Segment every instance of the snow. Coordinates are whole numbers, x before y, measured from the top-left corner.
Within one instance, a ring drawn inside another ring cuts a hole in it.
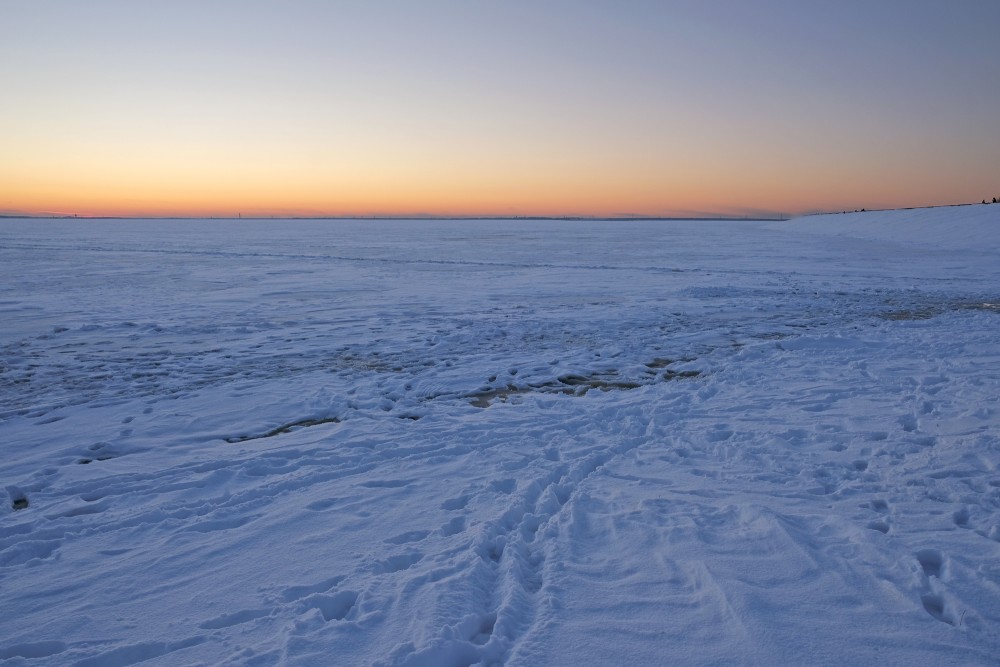
[[[1000,645],[1000,318],[1000,205],[805,217],[794,221],[296,221],[0,220],[0,440],[6,501],[0,513],[0,660],[12,665],[125,665],[814,664],[995,664]]]
[[[917,245],[957,251],[982,252],[998,252],[997,214],[988,206],[974,204],[945,207],[894,210],[862,213],[828,214],[810,216],[778,225],[796,225],[805,233],[831,235],[869,240],[888,241],[898,244]]]

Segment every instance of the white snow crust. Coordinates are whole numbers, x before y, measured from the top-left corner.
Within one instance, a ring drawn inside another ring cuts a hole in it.
[[[0,663],[14,665],[692,665],[997,664],[1000,634],[1000,205],[808,217],[783,223],[696,221],[304,221],[0,220],[0,490]]]
[[[925,246],[956,251],[983,252],[1000,252],[1000,236],[995,208],[978,204],[943,207],[894,210],[871,212],[814,215],[772,225],[776,229],[793,226],[806,233],[879,241],[887,241],[898,244]]]

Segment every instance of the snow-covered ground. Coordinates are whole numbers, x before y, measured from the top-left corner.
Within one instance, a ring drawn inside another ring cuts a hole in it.
[[[822,216],[784,222],[438,221],[0,221],[0,487],[7,490],[0,523],[0,662],[15,665],[225,665],[997,664],[1000,642],[1000,205]]]

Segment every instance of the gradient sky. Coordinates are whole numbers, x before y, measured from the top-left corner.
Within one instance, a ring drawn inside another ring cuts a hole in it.
[[[0,212],[96,215],[622,215],[761,214],[959,203],[1000,196],[1000,3],[996,0],[843,0],[477,1],[36,0],[0,0]]]

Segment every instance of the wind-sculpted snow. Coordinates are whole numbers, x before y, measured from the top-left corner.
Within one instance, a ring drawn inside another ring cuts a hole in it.
[[[226,664],[230,665],[717,664],[996,664],[1000,623],[1000,263],[995,262],[1000,206],[922,211],[916,227],[888,213],[817,217],[784,223],[667,221],[0,221],[0,438],[5,508],[0,516],[0,662],[27,665]]]

